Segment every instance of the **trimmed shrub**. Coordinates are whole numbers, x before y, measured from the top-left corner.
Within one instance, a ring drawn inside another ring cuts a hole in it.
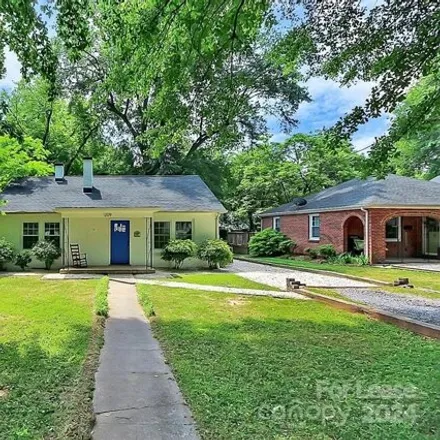
[[[249,242],[249,254],[254,257],[263,256],[278,256],[293,253],[296,246],[295,242],[282,233],[268,228],[259,232],[252,237]]]
[[[369,263],[368,258],[364,255],[362,254],[358,256],[355,256],[349,253],[343,253],[339,255],[338,255],[330,260],[331,263],[336,264],[348,264],[361,266],[370,264]]]
[[[335,247],[331,244],[324,244],[326,245],[321,245],[316,248],[316,250],[319,256],[325,259],[333,258],[337,255]]]
[[[316,248],[308,248],[303,251],[312,259],[317,259],[318,257],[318,252]]]
[[[12,243],[8,241],[3,237],[1,238],[0,239],[0,270],[4,270],[5,268],[5,264],[9,262],[13,261],[16,253]]]
[[[224,267],[228,264],[233,263],[233,254],[228,244],[224,241],[220,239],[207,239],[199,246],[197,254],[198,258],[204,261],[206,261],[210,269],[214,269],[219,267]]]
[[[188,239],[183,240],[181,239],[174,239],[169,242],[162,251],[161,254],[162,259],[166,261],[172,262],[175,269],[180,268],[185,259],[196,255],[197,250],[197,246],[192,240]]]
[[[109,278],[108,276],[101,278],[98,282],[96,289],[95,296],[95,314],[99,316],[108,317],[109,307],[108,300]]]
[[[52,241],[44,240],[39,242],[32,248],[32,252],[39,261],[44,262],[46,270],[49,270],[53,264],[55,260],[61,256],[61,251]]]
[[[15,256],[14,263],[15,265],[19,267],[24,271],[32,260],[32,256],[30,251],[28,250],[23,250],[23,251],[19,253]]]

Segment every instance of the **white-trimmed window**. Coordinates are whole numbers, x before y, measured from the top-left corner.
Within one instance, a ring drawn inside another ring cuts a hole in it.
[[[170,222],[154,222],[154,248],[157,249],[162,249],[167,245],[170,240]]]
[[[25,222],[27,223],[23,223],[23,249],[32,249],[35,244],[39,241],[39,223],[37,222]]]
[[[396,217],[386,222],[386,234],[385,238],[387,242],[400,242],[401,240],[401,217]]]
[[[186,221],[182,222],[176,222],[175,225],[175,238],[178,239],[187,239],[192,240],[192,222]]]
[[[45,240],[52,241],[59,249],[60,247],[60,223],[56,222],[52,222],[48,223],[45,223]]]
[[[280,217],[273,217],[273,221],[272,228],[277,231],[280,232]]]
[[[319,214],[310,214],[309,217],[309,240],[318,241],[319,241],[320,237],[320,218]]]

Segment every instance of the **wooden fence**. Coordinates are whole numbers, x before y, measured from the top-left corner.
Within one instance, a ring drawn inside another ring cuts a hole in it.
[[[256,232],[242,231],[229,231],[227,237],[227,241],[229,245],[233,248],[234,253],[241,254],[248,254],[248,243],[250,239]]]

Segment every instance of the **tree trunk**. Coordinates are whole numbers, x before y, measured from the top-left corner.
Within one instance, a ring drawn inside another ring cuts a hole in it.
[[[253,216],[253,212],[248,212],[248,219],[249,227],[249,231],[254,231],[255,227]]]

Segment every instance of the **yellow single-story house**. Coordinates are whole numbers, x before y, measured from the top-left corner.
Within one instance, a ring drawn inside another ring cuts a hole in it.
[[[84,158],[83,176],[65,176],[63,164],[55,164],[55,177],[34,177],[22,179],[7,186],[0,198],[7,203],[0,208],[5,215],[0,215],[0,237],[4,237],[14,245],[17,251],[31,248],[40,240],[51,239],[61,248],[62,256],[53,266],[57,268],[69,268],[73,266],[72,245],[79,245],[81,254],[85,253],[88,267],[115,266],[123,265],[149,268],[169,266],[161,257],[161,251],[169,240],[174,238],[191,239],[197,243],[219,237],[219,215],[227,211],[198,175],[167,176],[93,176],[93,159]],[[201,264],[196,258],[184,262],[187,267]],[[34,259],[29,267],[40,268],[44,265]]]

